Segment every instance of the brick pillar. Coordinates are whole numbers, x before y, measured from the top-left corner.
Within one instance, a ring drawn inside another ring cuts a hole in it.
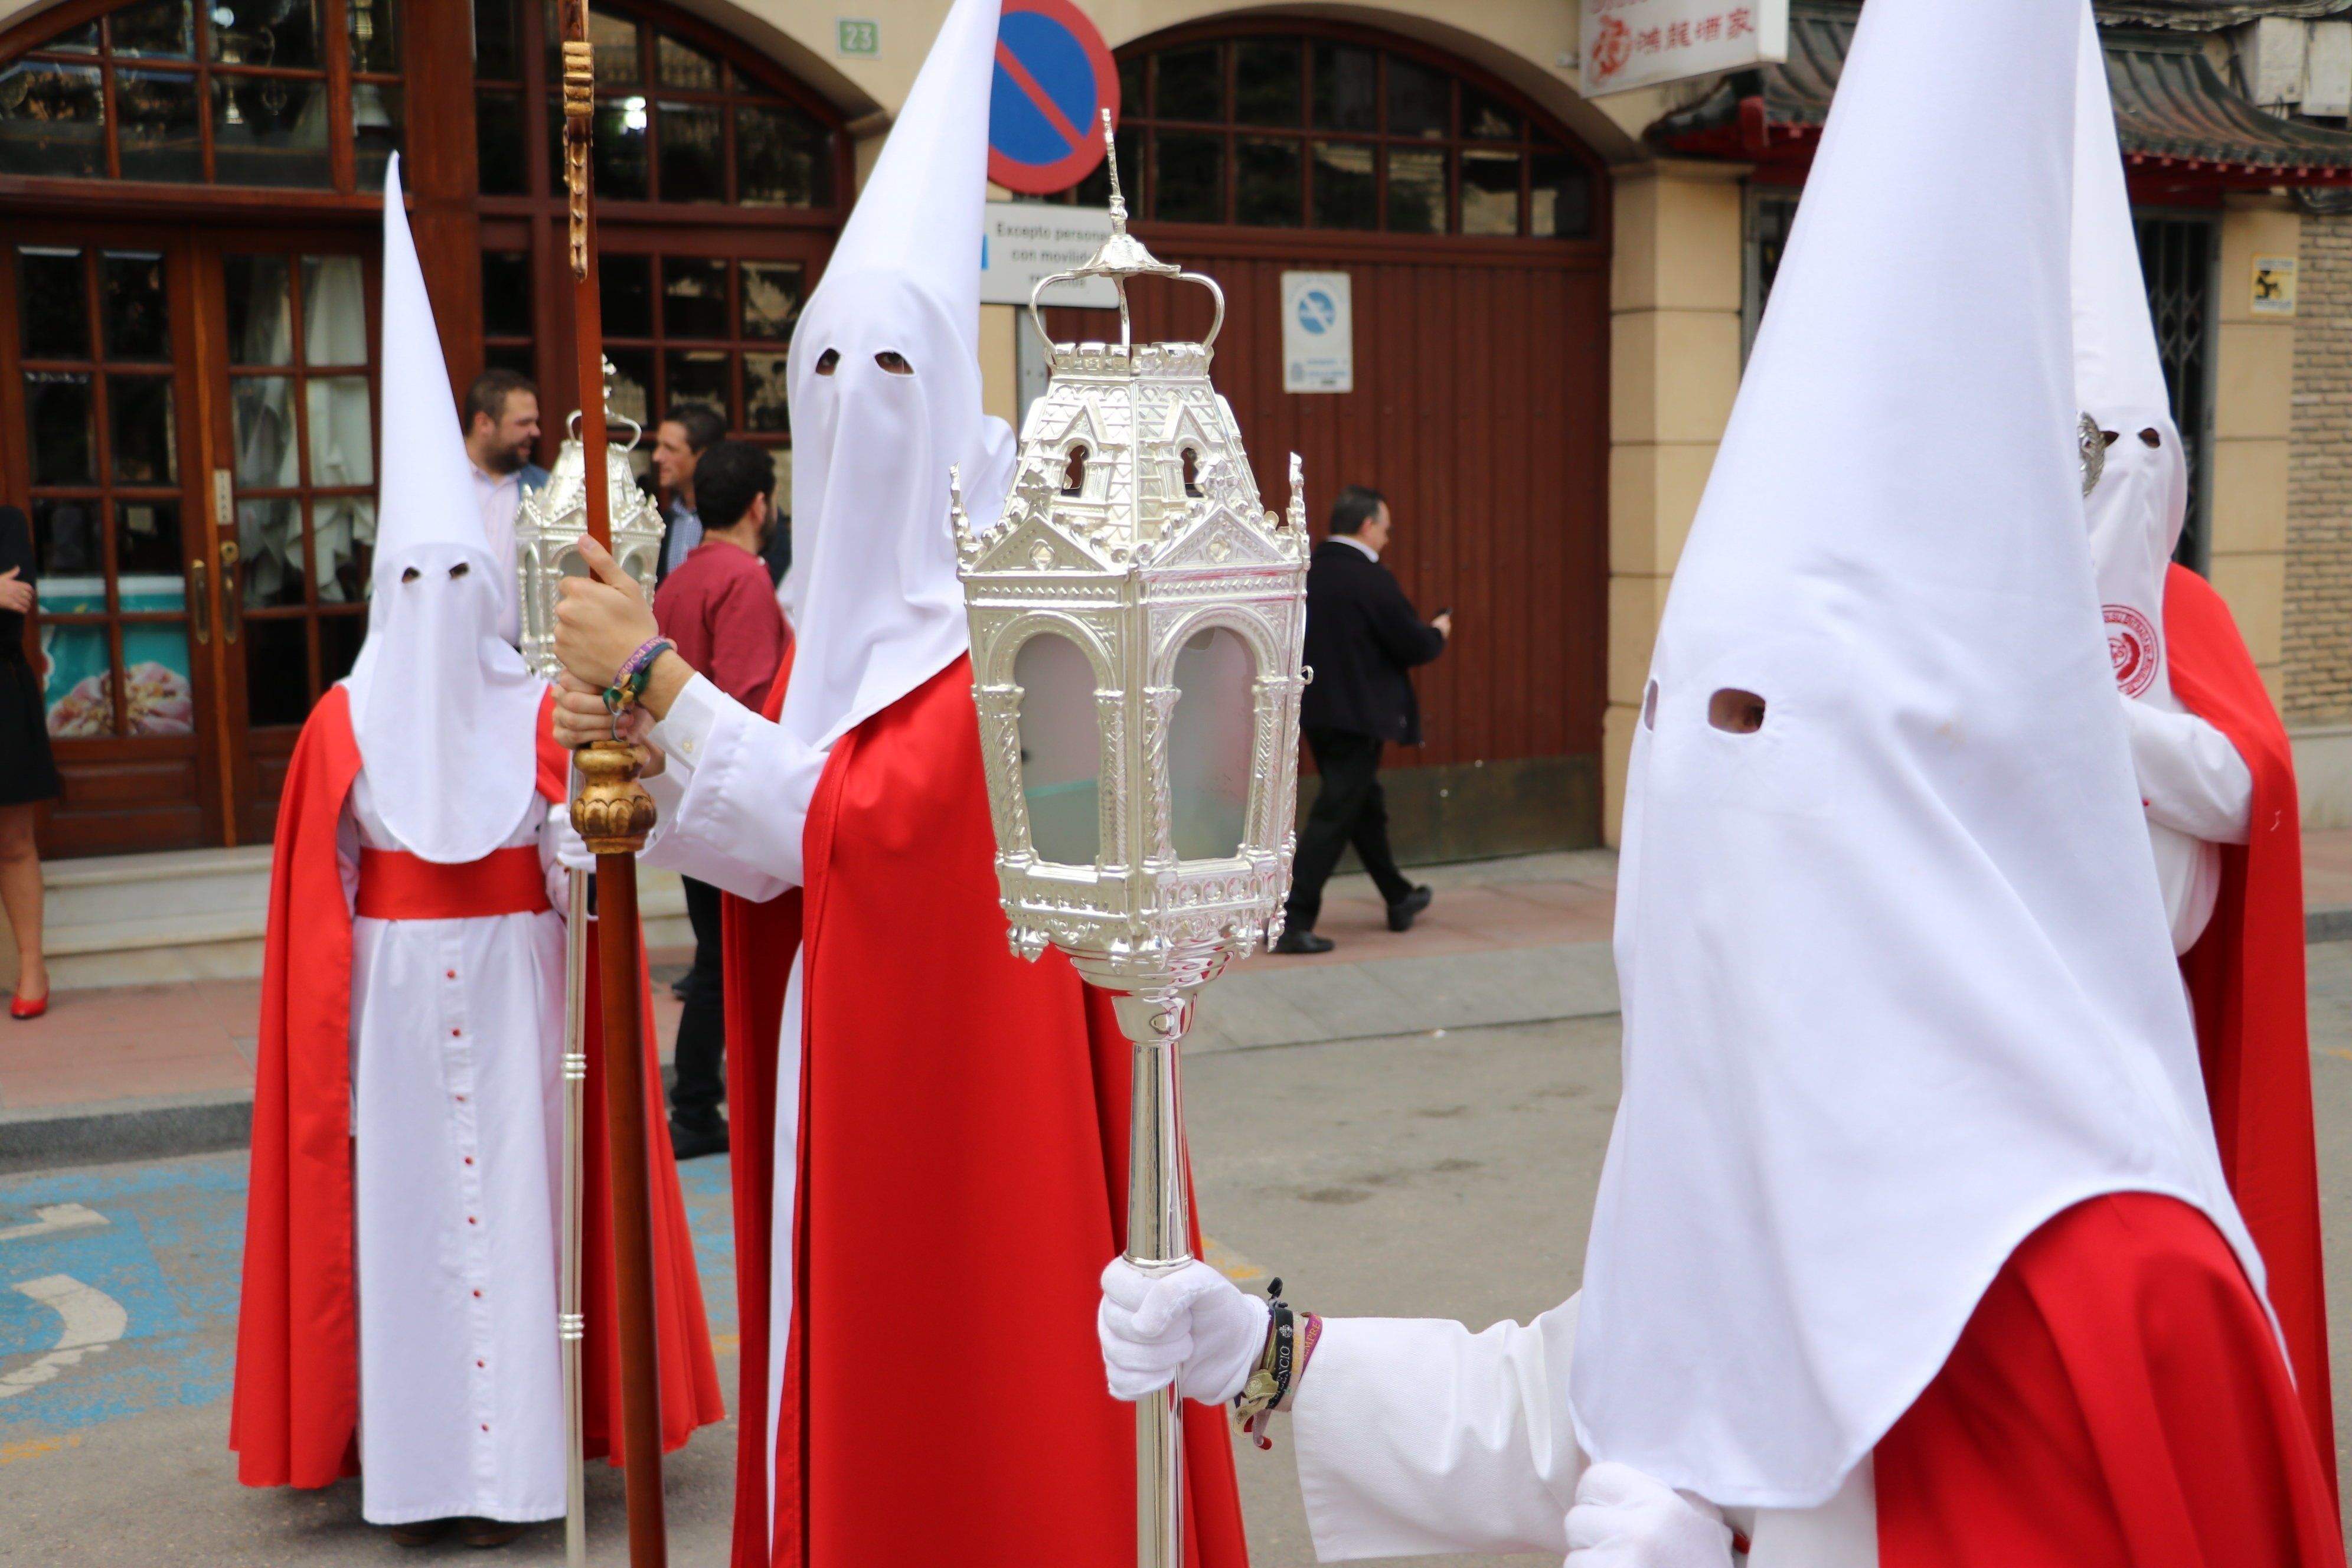
[[[2352,214],[2305,217],[2303,224],[2293,395],[2293,440],[2290,454],[2286,595],[2283,654],[2285,716],[2291,724],[2341,724],[2352,720]]]
[[[1618,839],[1633,731],[1671,574],[1688,531],[1737,391],[1740,372],[1743,171],[1724,165],[1662,163],[1619,173],[1615,191],[1612,307],[1608,706],[1604,726],[1604,836],[1613,845]]]

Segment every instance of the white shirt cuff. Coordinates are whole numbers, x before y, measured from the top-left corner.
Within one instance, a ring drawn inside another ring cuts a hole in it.
[[[672,765],[690,773],[707,754],[713,730],[725,710],[734,702],[704,676],[697,672],[677,696],[665,717],[654,725],[649,738],[671,761]]]

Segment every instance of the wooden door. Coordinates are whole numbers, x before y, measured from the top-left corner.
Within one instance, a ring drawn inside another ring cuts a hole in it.
[[[1597,248],[1449,240],[1333,241],[1316,235],[1255,236],[1139,225],[1157,254],[1215,276],[1228,300],[1213,374],[1234,411],[1266,502],[1287,502],[1287,453],[1304,457],[1312,523],[1319,537],[1334,494],[1344,484],[1368,484],[1390,498],[1395,534],[1384,558],[1424,616],[1451,607],[1456,628],[1446,655],[1417,674],[1427,743],[1392,757],[1397,765],[1474,764],[1597,756],[1606,693],[1607,267]],[[1284,392],[1281,273],[1296,268],[1348,272],[1352,290],[1354,391],[1343,395]],[[1137,338],[1200,336],[1210,324],[1206,293],[1191,286],[1145,282],[1131,287]],[[1049,310],[1055,337],[1117,340],[1118,320],[1111,311]]]
[[[50,853],[70,855],[222,843],[226,818],[219,765],[218,687],[209,657],[214,638],[202,436],[204,401],[194,247],[184,230],[79,224],[12,224],[0,266],[0,498],[26,509],[32,518],[39,589],[33,635],[48,722],[66,786],[46,839]]]
[[[219,604],[215,656],[221,695],[215,715],[234,842],[268,842],[292,743],[316,700],[351,668],[364,637],[368,578],[375,533],[377,244],[372,229],[332,233],[264,231],[205,238],[195,256],[207,396],[209,548]]]

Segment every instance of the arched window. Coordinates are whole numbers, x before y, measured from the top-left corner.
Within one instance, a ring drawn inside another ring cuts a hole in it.
[[[787,447],[784,363],[792,327],[845,210],[853,182],[838,110],[774,67],[698,19],[643,0],[596,0],[590,12],[599,93],[594,174],[600,203],[602,310],[616,411],[653,427],[667,411],[693,403],[715,409],[732,434],[781,450]],[[476,0],[473,16],[486,359],[562,388],[570,382],[559,317],[541,311],[569,288],[559,234],[563,221],[559,49],[549,8],[531,0]]]
[[[398,455],[377,453],[380,216],[374,198],[392,153],[405,152],[413,230],[452,370],[462,378],[480,360],[521,370],[541,385],[544,462],[576,405],[552,3],[533,0],[66,0],[0,27],[0,500],[31,517],[39,589],[28,640],[67,790],[43,830],[47,851],[68,854],[268,841],[294,738],[320,694],[349,670],[364,637],[378,473]],[[647,424],[686,402],[713,407],[733,435],[768,446],[789,476],[783,367],[793,323],[831,247],[853,185],[841,112],[740,40],[661,0],[601,0],[594,5],[603,306],[617,411]]]
[[[1123,181],[1138,216],[1157,222],[1475,237],[1582,239],[1593,235],[1597,168],[1521,97],[1417,47],[1347,29],[1264,24],[1192,28],[1121,51],[1122,119],[1118,140]],[[1108,192],[1099,171],[1074,195],[1081,205],[1100,205]]]
[[[102,13],[89,4],[63,5],[55,15],[56,28],[0,68],[0,171],[22,176],[341,191],[373,189],[404,133],[400,0],[139,0]]]

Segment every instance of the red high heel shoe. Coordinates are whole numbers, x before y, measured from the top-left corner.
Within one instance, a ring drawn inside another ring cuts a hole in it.
[[[41,997],[27,999],[20,994],[12,997],[9,1011],[10,1018],[18,1021],[28,1021],[41,1017],[48,1009],[49,998],[45,993]]]

